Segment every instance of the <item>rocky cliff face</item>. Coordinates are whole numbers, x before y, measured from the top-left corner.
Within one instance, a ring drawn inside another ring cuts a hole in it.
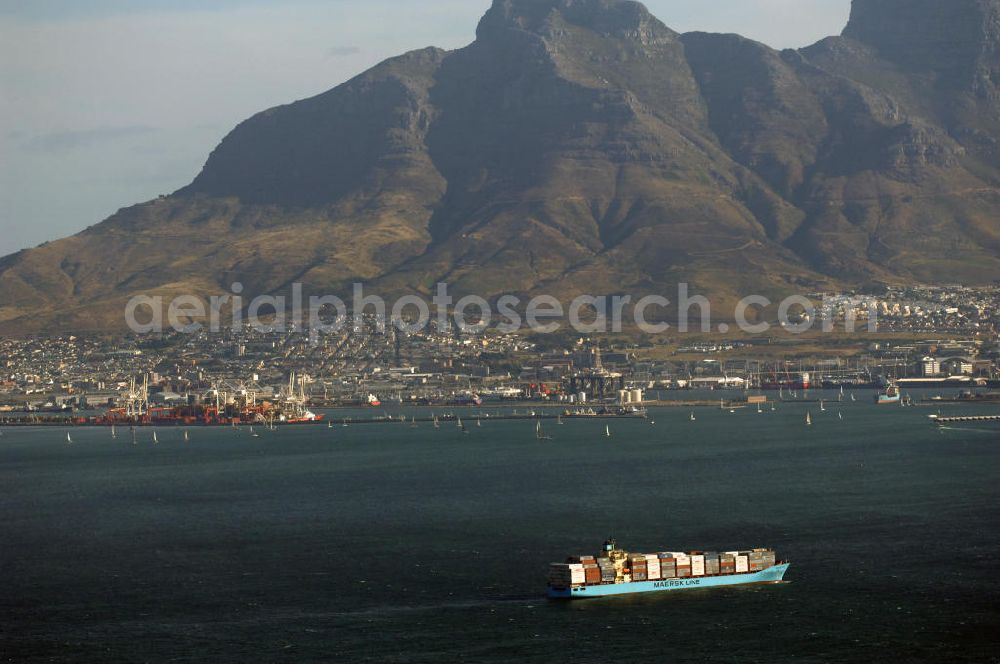
[[[343,292],[357,279],[386,294],[430,291],[438,280],[486,297],[502,293],[669,292],[677,280],[689,281],[723,301],[753,291],[780,292],[827,284],[876,280],[989,281],[1000,277],[1000,160],[993,93],[997,0],[857,0],[846,33],[799,51],[779,51],[734,35],[676,34],[637,3],[614,0],[497,0],[478,26],[476,42],[455,52],[426,49],[395,58],[316,98],[265,111],[242,123],[219,145],[193,183],[172,196],[123,211],[85,233],[0,260],[0,322],[13,331],[59,324],[79,328],[118,325],[123,301],[138,292],[216,293],[240,279],[250,292],[280,292],[297,280],[316,292]]]
[[[936,74],[943,86],[963,88],[975,87],[988,82],[1000,34],[1000,2],[991,0],[854,0],[850,22],[842,35],[873,47],[880,57],[908,71]]]

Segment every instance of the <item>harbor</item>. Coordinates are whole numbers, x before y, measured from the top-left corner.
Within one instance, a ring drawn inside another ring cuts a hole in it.
[[[980,424],[931,426],[925,408],[877,407],[871,397],[841,404],[776,404],[776,411],[697,409],[649,406],[647,418],[544,420],[541,440],[533,420],[482,420],[481,428],[467,414],[497,409],[457,408],[468,434],[454,423],[405,425],[398,416],[441,417],[451,408],[360,408],[315,411],[334,419],[334,428],[307,426],[224,428],[169,428],[139,429],[135,446],[127,429],[88,428],[1,428],[0,465],[7,520],[25,525],[5,531],[5,544],[26,554],[8,557],[7,594],[54,607],[41,614],[8,610],[8,627],[86,644],[96,635],[123,660],[156,660],[150,640],[136,635],[159,631],[183,652],[243,652],[246,643],[280,660],[289,651],[304,659],[394,659],[404,643],[435,643],[472,629],[504,640],[526,639],[540,656],[555,658],[576,642],[565,630],[612,634],[623,655],[662,646],[662,630],[638,629],[631,623],[737,625],[726,646],[765,660],[776,639],[792,638],[807,626],[811,647],[848,658],[857,642],[885,645],[887,632],[907,631],[900,652],[960,653],[995,623],[996,578],[982,553],[1000,547],[995,529],[986,527],[996,510],[996,436]],[[545,598],[547,565],[573,554],[591,553],[611,533],[632,551],[736,551],[766,545],[793,562],[782,585],[702,588],[558,604]],[[671,638],[691,653],[710,652],[702,630],[676,630]],[[80,607],[109,592],[116,598],[109,612],[82,611]],[[990,411],[961,404],[942,406],[943,415],[970,416]],[[278,645],[257,634],[262,623],[289,636]],[[864,594],[874,583],[886,589],[892,609]],[[397,419],[344,428],[342,419],[384,416]],[[345,571],[343,551],[373,564]],[[191,603],[192,586],[211,603]]]

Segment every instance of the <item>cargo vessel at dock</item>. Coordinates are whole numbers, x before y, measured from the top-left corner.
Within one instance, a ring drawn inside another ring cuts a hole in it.
[[[314,413],[307,408],[303,385],[292,373],[286,389],[273,401],[258,400],[256,390],[241,384],[233,386],[218,384],[201,398],[191,398],[187,404],[154,406],[151,402],[147,375],[139,383],[133,378],[122,398],[123,406],[109,409],[99,417],[72,422],[100,426],[221,426],[259,425],[268,426],[298,424],[320,424],[325,416]]]
[[[875,398],[875,403],[878,405],[899,405],[902,401],[902,395],[897,385],[890,383],[885,390],[877,394]]]
[[[571,600],[654,592],[660,592],[725,586],[776,583],[781,582],[790,565],[788,561],[778,561],[774,550],[762,549],[721,552],[664,552],[653,554],[630,553],[619,548],[615,539],[610,539],[605,543],[603,552],[598,556],[570,557],[566,563],[550,565],[548,592],[549,598]]]

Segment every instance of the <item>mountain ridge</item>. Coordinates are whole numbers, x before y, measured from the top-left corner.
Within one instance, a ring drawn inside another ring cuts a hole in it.
[[[949,17],[928,0],[856,0],[845,32],[802,49],[780,51],[734,34],[676,33],[635,2],[620,0],[496,0],[477,28],[476,41],[454,52],[428,48],[397,56],[318,96],[263,111],[242,122],[218,145],[193,183],[164,198],[128,208],[76,236],[0,259],[0,330],[120,328],[124,301],[139,293],[212,295],[239,280],[249,293],[281,293],[298,280],[311,292],[343,294],[357,280],[386,295],[431,293],[437,281],[448,281],[456,293],[495,297],[501,294],[670,293],[675,282],[687,281],[725,303],[754,291],[768,294],[873,282],[940,281],[992,282],[1000,276],[1000,175],[993,50],[1000,0],[957,0]],[[933,57],[910,57],[921,46],[920,33],[945,20],[960,34],[923,41]]]

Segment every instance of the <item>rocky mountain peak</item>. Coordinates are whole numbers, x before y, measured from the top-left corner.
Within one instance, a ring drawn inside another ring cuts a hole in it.
[[[505,30],[514,29],[550,36],[558,32],[561,22],[577,25],[602,35],[635,40],[647,45],[675,41],[678,35],[653,16],[643,4],[629,0],[494,0],[493,5],[480,22],[476,35],[482,39]]]
[[[948,77],[951,82],[966,85],[973,82],[986,60],[996,59],[1000,36],[1000,0],[853,0],[851,18],[843,34],[875,49],[881,57],[907,70],[936,72]]]
[[[568,299],[584,293],[668,294],[681,279],[713,299],[713,311],[727,308],[749,292],[788,293],[870,283],[992,283],[1000,274],[1000,0],[856,0],[846,33],[798,52],[780,52],[737,36],[673,33],[638,3],[625,0],[494,0],[473,45],[454,51],[424,50],[393,58],[323,94],[260,112],[236,127],[215,150],[195,182],[175,194],[129,208],[78,235],[0,259],[0,333],[63,329],[118,329],[125,304],[133,295],[217,295],[239,280],[246,295],[286,293],[297,282],[309,293],[346,295],[357,282],[383,297],[430,292],[442,280],[455,295],[549,294]]]

